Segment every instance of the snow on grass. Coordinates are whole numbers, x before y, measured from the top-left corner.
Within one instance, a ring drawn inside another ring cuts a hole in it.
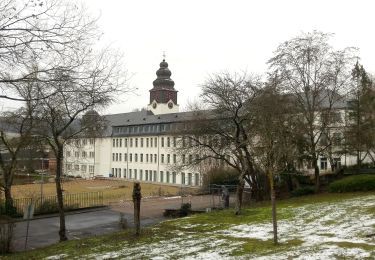
[[[283,207],[278,212],[291,213],[289,219],[281,219],[278,224],[280,246],[273,246],[272,241],[273,236],[270,218],[260,222],[255,221],[247,224],[227,225],[220,226],[220,221],[199,224],[196,219],[190,223],[192,217],[181,220],[173,220],[166,222],[171,226],[176,228],[176,230],[163,231],[160,227],[154,227],[155,234],[161,234],[161,238],[132,243],[120,241],[116,244],[119,249],[107,248],[107,252],[102,252],[97,248],[93,248],[93,252],[101,252],[82,256],[76,259],[109,259],[113,258],[128,259],[152,259],[156,260],[169,259],[250,259],[259,259],[263,260],[274,259],[334,259],[338,258],[353,259],[375,258],[375,238],[367,235],[375,233],[375,218],[371,210],[375,205],[375,195],[369,195],[351,199],[332,202],[314,203],[296,207]],[[204,231],[206,227],[215,227],[214,231]],[[162,236],[162,232],[173,232],[168,236]],[[251,216],[247,217],[251,222]]]
[[[278,221],[278,231],[281,243],[296,239],[304,241],[302,245],[296,248],[291,253],[271,254],[263,259],[269,259],[273,257],[280,259],[302,255],[301,259],[316,259],[329,258],[337,256],[342,256],[349,257],[353,259],[361,259],[371,256],[371,251],[375,249],[375,240],[365,235],[375,233],[375,217],[365,211],[375,205],[375,196],[369,196],[365,197],[352,199],[336,203],[322,203],[309,205],[292,209],[282,209],[295,211],[293,219]],[[217,231],[217,233],[227,236],[239,238],[248,238],[266,241],[273,239],[272,227],[272,223],[236,225],[226,230]],[[342,244],[344,243],[350,244],[350,248],[344,248],[332,244]],[[360,248],[366,246],[368,250]]]

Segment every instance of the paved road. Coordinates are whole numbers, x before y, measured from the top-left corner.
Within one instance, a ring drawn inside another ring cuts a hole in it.
[[[119,230],[119,224],[120,212],[124,213],[125,217],[128,221],[129,226],[133,226],[133,203],[130,201],[124,201],[112,205],[108,208],[104,208],[66,215],[66,222],[68,239],[78,239],[95,235],[110,233]],[[219,202],[217,197],[208,196],[203,196],[159,198],[143,198],[141,204],[141,225],[144,226],[154,224],[164,220],[163,213],[164,209],[169,208],[179,208],[182,202],[191,202],[193,209],[203,209],[208,207],[217,206]],[[58,242],[59,217],[55,216],[51,217],[36,219],[30,221],[27,249],[37,248],[53,244]],[[17,222],[15,232],[15,236],[13,245],[16,251],[20,251],[24,250],[27,221]]]

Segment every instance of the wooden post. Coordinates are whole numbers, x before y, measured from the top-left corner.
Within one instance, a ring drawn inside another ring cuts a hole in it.
[[[139,182],[135,182],[134,184],[133,191],[133,195],[132,195],[134,207],[134,222],[136,230],[136,235],[138,236],[140,233],[140,212],[141,194],[141,187]]]

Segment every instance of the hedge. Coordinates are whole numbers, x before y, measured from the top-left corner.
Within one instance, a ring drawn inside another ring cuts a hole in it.
[[[348,177],[342,179],[337,181],[332,182],[329,186],[329,191],[332,192],[344,192],[365,191],[375,191],[375,175],[372,175],[365,174],[361,175],[355,175]]]

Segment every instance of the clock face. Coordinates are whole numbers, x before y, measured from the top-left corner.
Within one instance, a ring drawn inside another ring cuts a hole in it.
[[[155,103],[157,102],[153,103],[152,107],[155,109],[157,107],[157,103]]]
[[[171,102],[168,103],[168,108],[171,109],[173,108],[173,103]]]

